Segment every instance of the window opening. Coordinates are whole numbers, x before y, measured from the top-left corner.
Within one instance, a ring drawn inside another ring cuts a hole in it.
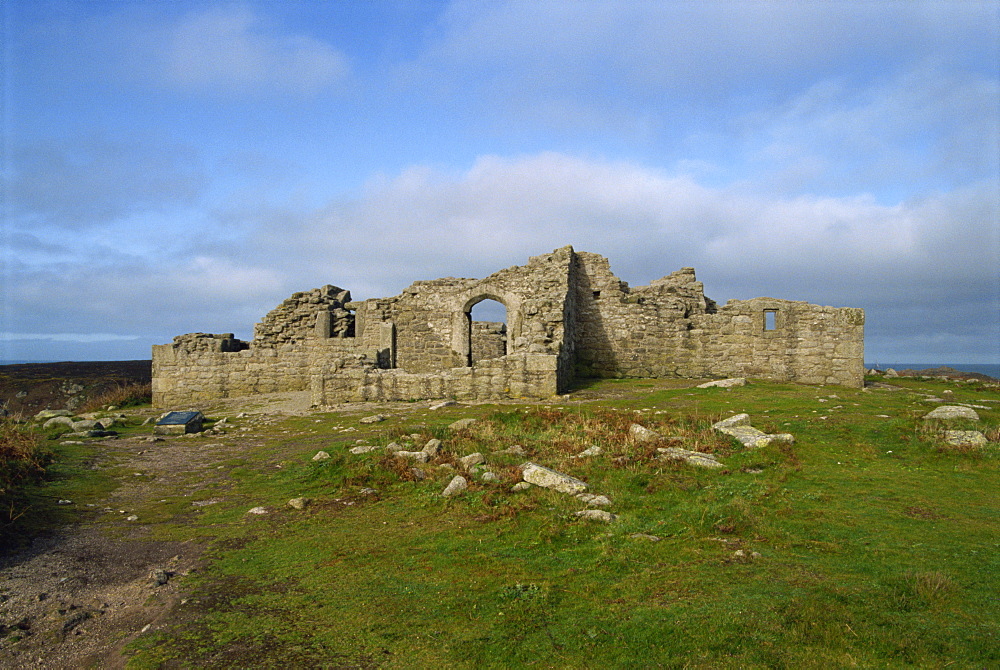
[[[469,314],[470,340],[470,366],[480,361],[501,357],[507,354],[507,318],[506,307],[498,301],[491,299],[485,299],[473,306]]]
[[[771,331],[776,330],[776,318],[777,310],[764,310],[764,331]]]

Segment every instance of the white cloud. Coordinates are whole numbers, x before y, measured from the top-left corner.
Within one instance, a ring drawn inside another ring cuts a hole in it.
[[[286,35],[266,30],[257,16],[245,8],[219,7],[207,11],[189,14],[181,22],[167,30],[162,56],[163,75],[175,86],[206,92],[237,93],[287,93],[312,95],[327,87],[342,81],[349,71],[346,57],[327,43],[306,35]]]
[[[139,336],[131,335],[123,335],[104,333],[22,333],[0,332],[0,341],[8,342],[27,341],[67,342],[80,343],[116,342],[139,340]]]

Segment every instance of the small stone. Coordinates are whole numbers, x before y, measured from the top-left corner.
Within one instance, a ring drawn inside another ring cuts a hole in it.
[[[161,569],[154,569],[150,574],[150,579],[155,586],[161,586],[166,584],[169,580],[171,575],[168,571]]]
[[[971,431],[949,430],[944,433],[945,442],[949,445],[959,447],[987,447],[988,441],[983,433],[979,431]]]
[[[750,416],[745,413],[741,413],[720,421],[712,425],[713,429],[725,432],[726,429],[744,426],[750,426],[751,424]]]
[[[294,509],[299,510],[304,510],[311,502],[311,498],[301,497],[295,497],[297,498],[290,499],[287,504]]]
[[[486,463],[486,457],[481,453],[477,452],[458,459],[459,466],[467,470],[473,466]]]
[[[425,463],[430,459],[429,455],[425,452],[421,451],[417,452],[400,450],[393,453],[397,458],[401,458],[413,460],[418,462]]]
[[[633,533],[628,536],[633,539],[640,539],[653,542],[657,542],[661,540],[661,538],[657,536],[649,534],[643,533]]]
[[[481,480],[485,482],[496,482],[500,481],[500,477],[495,473],[491,471],[486,471],[482,473]]]
[[[698,385],[697,388],[711,388],[715,387],[724,388],[732,388],[745,386],[748,381],[744,378],[729,378],[731,379],[716,380]]]
[[[648,442],[660,440],[660,435],[654,431],[638,424],[631,424],[629,431],[630,435],[637,441],[642,442]]]
[[[437,439],[432,439],[427,442],[423,448],[423,451],[431,457],[437,456],[441,448],[442,444],[441,440]]]
[[[358,455],[367,453],[378,450],[379,448],[378,446],[370,445],[364,445],[360,446],[352,447],[349,451],[353,454]]]
[[[618,518],[618,516],[604,510],[595,510],[589,509],[575,512],[575,516],[581,518],[608,523],[614,521]]]
[[[589,457],[598,456],[604,453],[603,449],[599,446],[594,445],[577,454],[574,458],[585,458]]]
[[[520,445],[514,445],[497,453],[509,455],[523,456],[528,455],[524,448]]]
[[[468,481],[463,476],[459,475],[453,478],[441,494],[444,497],[450,497],[460,493],[468,488]]]
[[[533,486],[530,482],[522,481],[514,485],[511,490],[515,492],[523,491],[529,489]]]
[[[373,488],[365,487],[360,490],[361,495],[374,496],[378,496],[379,494],[378,490]]]
[[[68,410],[60,410],[44,409],[37,413],[34,418],[37,421],[41,421],[57,417],[70,417],[74,414]]]
[[[477,418],[465,418],[454,422],[449,425],[449,429],[453,431],[457,431],[469,428],[472,425],[477,422]]]
[[[409,469],[411,473],[417,481],[423,481],[427,476],[425,472],[421,468],[417,467],[413,467]]]
[[[314,461],[322,461],[331,458],[330,454],[325,451],[321,451],[317,452],[312,459]]]
[[[376,415],[365,417],[359,420],[359,423],[364,424],[372,424],[381,422],[386,420],[387,417],[381,414],[376,414]]]
[[[457,405],[457,402],[453,400],[447,400],[434,404],[429,407],[430,410],[437,410]]]
[[[675,447],[657,449],[660,458],[667,460],[680,460],[692,465],[709,468],[722,468],[726,466],[718,461],[716,455],[697,452]]]
[[[528,462],[521,465],[523,480],[535,485],[556,490],[563,493],[574,494],[585,492],[588,484],[580,480],[543,466]]]
[[[404,447],[400,444],[394,441],[390,443],[385,447],[386,451],[391,452],[396,452],[403,451]]]
[[[139,517],[136,515],[131,515],[127,517],[126,516],[126,521],[133,522],[137,521]]]
[[[257,506],[247,511],[247,514],[256,515],[264,515],[268,514],[268,509],[263,506]]]
[[[610,506],[613,502],[605,496],[601,495],[583,493],[575,496],[588,505],[601,506]]]

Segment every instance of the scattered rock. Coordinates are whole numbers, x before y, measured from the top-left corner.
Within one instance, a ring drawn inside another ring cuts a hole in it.
[[[486,463],[486,457],[481,453],[477,452],[458,459],[459,466],[467,470],[474,466]]]
[[[379,448],[378,446],[370,445],[364,445],[360,446],[352,447],[349,451],[353,454],[358,455],[367,453],[378,450]]]
[[[481,476],[481,480],[485,482],[496,482],[500,481],[500,477],[495,473],[488,470],[483,472]]]
[[[633,539],[640,539],[653,542],[657,542],[661,540],[661,538],[657,536],[649,534],[643,533],[633,533],[628,536]]]
[[[736,439],[746,447],[762,447],[772,444],[794,444],[794,436],[788,433],[776,434],[767,434],[755,428],[750,425],[750,418],[748,414],[739,414],[713,424],[712,428]]]
[[[441,440],[437,439],[432,439],[427,442],[423,448],[423,450],[428,456],[433,457],[437,456],[439,452],[442,445]]]
[[[378,496],[379,494],[378,490],[373,488],[365,487],[360,490],[360,494],[370,496]]]
[[[751,426],[751,420],[749,414],[741,413],[720,421],[712,425],[713,429],[723,432],[727,429],[743,426]]]
[[[458,420],[449,425],[449,429],[453,431],[457,431],[465,429],[469,427],[473,424],[477,422],[477,418],[470,418],[472,417]]]
[[[262,506],[258,506],[253,508],[252,508],[246,512],[246,514],[257,515],[266,515],[270,511],[266,507]]]
[[[599,446],[594,445],[586,449],[573,457],[576,458],[585,458],[594,456],[598,456],[604,453],[603,449]]]
[[[698,385],[697,388],[711,388],[715,387],[724,388],[728,388],[741,387],[747,385],[747,380],[744,378],[729,378],[731,379],[716,380]]]
[[[575,516],[586,519],[608,523],[614,521],[618,518],[618,516],[604,510],[596,510],[589,509],[575,512]]]
[[[299,510],[304,510],[311,502],[311,498],[301,497],[295,497],[297,498],[290,499],[287,504],[294,509]]]
[[[386,451],[391,452],[396,452],[403,451],[404,447],[400,444],[396,442],[391,442],[385,447]]]
[[[971,431],[949,430],[944,433],[945,442],[949,445],[959,447],[985,447],[988,443],[988,441],[983,433],[979,431]]]
[[[679,460],[698,467],[715,468],[723,468],[724,464],[718,461],[715,455],[673,447],[657,449],[660,458],[667,460]]]
[[[411,473],[417,481],[422,481],[426,479],[427,475],[424,470],[418,467],[411,467],[410,470]]]
[[[613,502],[605,496],[601,495],[583,493],[575,496],[588,505],[603,506],[610,506]]]
[[[522,481],[514,485],[511,489],[512,491],[517,492],[529,489],[533,486],[530,482]]]
[[[459,475],[453,478],[441,494],[444,497],[450,497],[458,494],[464,491],[468,488],[468,482],[463,476]]]
[[[578,479],[537,464],[526,462],[521,467],[523,480],[535,485],[556,490],[563,493],[571,494],[584,493],[588,487],[586,483]]]
[[[496,452],[500,454],[511,455],[523,456],[527,455],[526,450],[520,445],[514,445],[499,452]]]
[[[34,420],[41,421],[57,417],[72,417],[73,413],[68,410],[58,410],[46,409],[40,411],[35,415]]]
[[[364,424],[372,424],[381,422],[386,420],[387,416],[380,414],[376,414],[376,415],[365,417],[359,420],[359,423]]]
[[[325,451],[321,451],[317,452],[312,459],[314,461],[322,461],[331,458],[330,454]]]
[[[638,424],[632,424],[629,429],[630,434],[636,441],[643,442],[648,442],[660,440],[660,436],[658,433]]]
[[[453,400],[447,400],[434,404],[429,407],[430,410],[436,410],[457,405],[457,402]]]
[[[923,418],[928,419],[939,419],[943,420],[962,419],[967,419],[976,421],[980,420],[978,414],[971,408],[958,405],[944,405],[934,409]]]
[[[74,421],[68,416],[60,415],[58,416],[52,417],[45,421],[42,427],[46,430],[54,428],[63,427],[70,429],[74,429]]]
[[[161,586],[167,584],[167,583],[172,575],[173,574],[163,569],[153,569],[150,574],[149,577],[154,586]]]
[[[394,455],[398,458],[407,459],[423,463],[428,462],[430,458],[429,454],[423,451],[416,452],[399,450],[394,452]]]

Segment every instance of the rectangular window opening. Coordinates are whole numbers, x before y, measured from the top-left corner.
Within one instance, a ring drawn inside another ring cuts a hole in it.
[[[777,310],[764,310],[764,331],[771,331],[776,330],[776,318]]]
[[[598,299],[600,297],[601,293],[600,289],[596,291],[593,291],[593,297],[594,299]]]

